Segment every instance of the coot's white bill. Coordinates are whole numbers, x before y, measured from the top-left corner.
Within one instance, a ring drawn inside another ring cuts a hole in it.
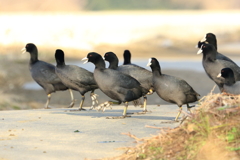
[[[89,58],[85,57],[81,60],[85,62],[82,63],[84,64],[88,63],[88,59]]]

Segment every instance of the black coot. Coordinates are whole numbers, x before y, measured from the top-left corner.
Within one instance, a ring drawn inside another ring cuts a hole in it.
[[[51,93],[55,92],[56,91],[61,91],[66,90],[68,89],[61,81],[55,73],[55,66],[46,62],[39,60],[38,59],[38,50],[34,43],[28,43],[22,50],[22,51],[31,53],[30,54],[30,59],[29,68],[32,78],[44,89],[46,93],[48,98],[46,103],[45,108],[49,108],[48,107],[51,97]],[[74,104],[74,100],[73,95],[71,89],[69,89],[70,93],[72,101],[69,107],[72,107]]]
[[[92,104],[91,109],[97,104],[96,94],[94,94],[94,90],[98,88],[98,87],[93,77],[93,73],[83,68],[79,67],[75,65],[66,65],[65,62],[64,57],[64,53],[62,50],[58,49],[57,49],[55,53],[55,57],[57,64],[56,69],[55,67],[55,72],[57,75],[61,80],[63,84],[69,88],[79,92],[82,96],[82,99],[78,110],[82,110],[84,108],[82,108],[85,98],[84,94],[89,91],[91,91],[91,93],[90,95],[92,100]]]
[[[153,80],[152,78],[154,88],[157,94],[164,100],[171,103],[177,104],[180,109],[179,113],[178,114],[175,119],[176,122],[182,110],[182,105],[186,104],[189,111],[192,106],[189,106],[189,103],[197,102],[199,94],[195,91],[193,89],[185,80],[172,76],[164,74],[161,73],[161,70],[160,65],[157,59],[155,58],[150,58],[148,63],[147,66],[150,66],[152,70],[153,78]]]
[[[124,60],[123,65],[134,65],[138,66],[138,65],[131,63],[131,52],[128,50],[124,50],[123,56]]]
[[[132,64],[131,61],[131,54],[129,50],[124,50],[123,56],[124,60],[123,65],[131,65]]]
[[[135,65],[124,65],[118,66],[119,59],[118,58],[113,52],[108,52],[104,54],[104,59],[109,62],[109,68],[118,70],[119,71],[125,74],[127,74],[136,79],[141,85],[143,87],[147,90],[149,90],[149,93],[147,94],[151,94],[155,91],[154,90],[152,83],[152,75],[151,71],[148,70],[139,66]],[[147,103],[147,98],[145,94],[144,97],[143,112],[139,112],[142,113],[146,113],[147,111],[146,105]],[[130,53],[129,51],[128,54]]]
[[[217,84],[220,90],[221,91],[222,91],[224,82],[222,77],[218,78],[217,76],[223,67],[224,68],[231,68],[233,71],[235,76],[235,80],[237,81],[240,80],[240,69],[236,64],[229,61],[218,59],[216,59],[217,52],[215,48],[212,44],[203,44],[202,46],[197,53],[199,53],[197,54],[203,53],[202,64],[205,70],[205,71],[209,77],[211,79]]]
[[[234,77],[234,73],[231,68],[223,68],[217,77],[223,77],[224,79],[223,92],[226,92],[232,94],[239,95],[240,93],[240,81],[236,81]]]
[[[197,47],[200,48],[201,48],[202,44],[209,43],[207,44],[212,44],[215,48],[217,50],[217,41],[216,36],[212,33],[207,33],[201,41],[199,41]],[[236,64],[235,62],[226,56],[218,52],[217,51],[216,57],[216,59],[219,59],[229,61],[235,64]]]
[[[105,108],[110,106],[113,104],[120,104],[123,102],[125,103],[125,107],[123,112],[123,116],[117,117],[115,118],[125,118],[127,112],[128,102],[133,101],[138,99],[147,93],[148,91],[143,88],[137,80],[130,76],[122,73],[116,70],[105,68],[105,63],[102,57],[102,56],[97,53],[93,52],[91,52],[87,55],[87,57],[82,59],[87,61],[88,62],[92,62],[95,66],[94,74],[94,78],[100,90],[109,97],[117,101],[118,102],[108,101],[104,103],[99,106],[100,109],[105,110]]]

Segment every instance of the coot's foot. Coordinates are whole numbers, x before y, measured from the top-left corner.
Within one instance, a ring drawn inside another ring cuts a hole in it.
[[[90,96],[92,100],[92,107],[91,105],[90,110],[94,109],[97,105],[98,103],[97,96],[99,95],[92,93],[91,92]]]
[[[122,116],[110,117],[106,117],[106,119],[123,119],[127,117],[132,117],[127,115],[126,116]]]

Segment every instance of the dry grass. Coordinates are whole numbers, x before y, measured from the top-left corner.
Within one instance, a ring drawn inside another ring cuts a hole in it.
[[[202,98],[199,103],[199,107],[178,127],[173,129],[161,129],[161,134],[145,139],[140,139],[129,133],[127,135],[135,139],[138,143],[136,147],[123,148],[127,151],[123,155],[112,158],[105,158],[105,160],[122,160],[145,159],[149,160],[158,159],[162,160],[166,159],[175,160],[177,159],[182,160],[210,160],[214,159],[225,160],[231,159],[232,160],[240,160],[240,127],[239,123],[240,119],[240,95],[230,95],[225,93],[223,94],[210,94]]]

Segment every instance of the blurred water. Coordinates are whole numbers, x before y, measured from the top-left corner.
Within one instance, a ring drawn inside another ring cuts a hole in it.
[[[41,90],[42,88],[34,81],[30,82],[25,83],[22,87],[24,88],[22,89],[31,90]]]
[[[168,69],[185,70],[191,70],[200,71],[204,71],[201,60],[197,61],[198,60],[190,60],[192,61],[184,60],[175,60],[173,61],[159,61],[160,65],[162,70]],[[72,64],[77,65],[81,67],[85,68],[90,71],[93,71],[94,69],[94,65],[92,63],[88,63],[84,64],[81,62],[70,62],[67,64]],[[135,59],[133,63],[149,70],[151,70],[151,68],[146,66],[148,62],[148,59],[141,59],[137,60]],[[121,61],[120,60],[119,65],[122,65],[123,63],[123,61]],[[106,67],[108,67],[109,63],[107,61],[106,63]]]

